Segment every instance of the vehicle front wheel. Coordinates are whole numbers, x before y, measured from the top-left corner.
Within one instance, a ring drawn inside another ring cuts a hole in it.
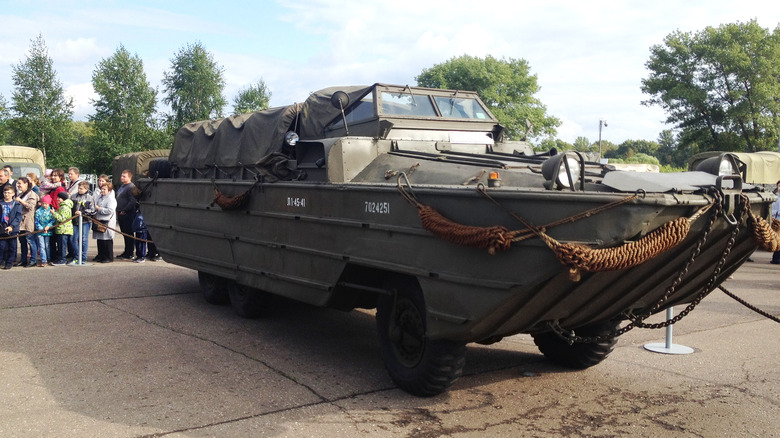
[[[390,377],[400,388],[411,394],[419,396],[432,396],[444,392],[460,377],[465,361],[466,347],[464,343],[445,340],[427,340],[425,310],[421,292],[417,289],[410,292],[399,293],[395,296],[382,296],[377,305],[376,321],[381,354]]]
[[[596,342],[577,342],[570,344],[555,333],[551,332],[532,334],[535,343],[541,352],[550,360],[565,367],[577,369],[584,369],[596,365],[605,359],[613,350],[617,342],[617,336],[610,336],[619,325],[619,321],[615,322],[606,321],[575,329],[576,335],[584,337],[602,337]]]
[[[227,287],[229,280],[210,274],[204,272],[198,271],[198,279],[204,298],[208,303],[218,305],[228,304],[229,300],[229,296]]]
[[[267,301],[267,296],[265,292],[248,286],[241,285],[235,282],[228,283],[228,291],[231,304],[236,314],[242,317],[251,319],[259,317]]]

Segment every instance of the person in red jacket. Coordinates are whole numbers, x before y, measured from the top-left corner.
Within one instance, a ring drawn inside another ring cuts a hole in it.
[[[63,169],[58,168],[53,170],[50,179],[51,183],[55,186],[49,193],[52,199],[52,208],[55,212],[59,209],[60,199],[57,195],[62,192],[67,192],[64,182],[65,173]],[[59,254],[59,242],[55,239],[51,239],[50,244],[51,249],[50,254]]]

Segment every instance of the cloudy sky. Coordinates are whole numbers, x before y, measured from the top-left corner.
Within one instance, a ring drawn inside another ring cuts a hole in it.
[[[224,69],[226,98],[231,103],[239,90],[263,78],[272,93],[271,106],[303,101],[311,91],[331,86],[375,83],[415,84],[415,76],[426,68],[463,54],[527,60],[541,87],[538,96],[549,112],[563,121],[558,137],[569,142],[582,135],[595,142],[599,135],[599,119],[608,121],[601,138],[617,143],[630,139],[656,140],[660,131],[667,128],[660,108],[642,106],[641,79],[648,75],[645,66],[651,45],[662,44],[665,36],[676,30],[697,32],[708,26],[755,19],[765,28],[774,29],[780,24],[780,3],[750,0],[569,1],[379,0],[278,0],[230,1],[172,0],[138,1],[0,0],[0,92],[10,104],[13,89],[12,67],[25,61],[31,40],[42,34],[65,92],[74,98],[76,120],[84,120],[93,112],[91,76],[96,64],[112,55],[121,44],[141,58],[151,85],[161,90],[161,80],[175,53],[188,44],[200,41]]]

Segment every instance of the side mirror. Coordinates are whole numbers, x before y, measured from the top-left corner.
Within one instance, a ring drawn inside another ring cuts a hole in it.
[[[331,102],[334,107],[343,111],[344,108],[348,106],[350,101],[349,96],[345,92],[341,91],[337,91],[332,94],[331,98]]]
[[[343,121],[346,135],[349,135],[348,125],[346,119],[345,115],[344,108],[348,106],[350,101],[349,97],[345,92],[341,91],[335,91],[331,96],[331,102],[333,106],[341,111]]]

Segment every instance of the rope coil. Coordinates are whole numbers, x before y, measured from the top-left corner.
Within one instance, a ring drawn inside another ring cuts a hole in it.
[[[522,240],[533,235],[538,236],[554,253],[557,259],[564,265],[570,268],[570,278],[574,281],[579,281],[582,271],[591,272],[618,270],[636,266],[676,246],[686,238],[693,222],[711,208],[713,203],[701,208],[691,218],[682,217],[666,223],[640,239],[615,247],[595,249],[579,244],[561,243],[545,233],[547,227],[537,227],[512,212],[508,212],[527,227],[523,230],[512,231],[502,226],[481,227],[463,225],[448,219],[431,207],[421,204],[414,195],[406,175],[402,173],[398,178],[398,188],[403,197],[412,205],[417,208],[421,223],[424,229],[445,240],[456,244],[488,250],[491,255],[508,250],[513,242]],[[571,222],[607,210],[604,205],[554,223],[559,224]],[[635,199],[636,194],[622,200],[608,204],[609,209]],[[482,194],[495,202],[484,190],[478,188]],[[408,192],[400,182],[403,177],[406,181]]]
[[[244,209],[249,202],[251,193],[255,186],[261,182],[258,180],[248,189],[244,192],[236,196],[230,196],[225,194],[220,190],[215,181],[212,180],[215,194],[210,206],[218,205],[223,210],[237,210]]]
[[[561,243],[542,232],[541,238],[553,251],[557,259],[564,265],[570,267],[570,277],[575,281],[579,281],[581,271],[594,272],[599,272],[624,269],[639,265],[665,251],[675,247],[687,237],[692,221],[688,218],[682,217],[664,224],[639,240],[625,243],[621,246],[596,249],[577,244]]]
[[[510,248],[515,233],[502,226],[482,227],[468,226],[456,223],[446,218],[433,208],[417,203],[418,212],[423,228],[447,241],[461,245],[484,249],[488,249],[488,253],[492,255],[499,251],[504,251]]]
[[[778,231],[780,231],[780,221],[773,218],[771,226],[764,218],[755,216],[751,213],[748,217],[747,221],[753,238],[759,245],[760,248],[766,251],[776,251],[780,250],[780,235],[778,235]]]

